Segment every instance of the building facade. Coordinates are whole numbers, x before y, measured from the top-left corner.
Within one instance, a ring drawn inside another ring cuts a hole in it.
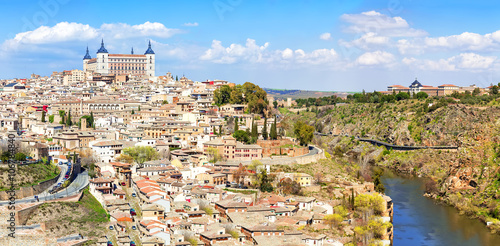
[[[104,42],[102,40],[100,49],[97,52],[96,58],[92,58],[89,54],[88,47],[86,53],[83,59],[83,69],[85,73],[89,72],[103,74],[125,75],[129,75],[143,77],[155,77],[155,54],[151,47],[151,42],[149,42],[148,47],[144,55],[136,54],[135,55],[132,47],[131,54],[109,54],[107,50],[104,46]]]

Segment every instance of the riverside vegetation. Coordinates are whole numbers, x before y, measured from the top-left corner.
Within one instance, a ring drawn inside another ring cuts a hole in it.
[[[312,142],[327,151],[327,156],[335,162],[347,165],[346,171],[362,180],[372,180],[373,174],[371,170],[373,166],[387,167],[403,173],[411,174],[426,178],[426,195],[455,207],[462,213],[489,223],[489,228],[495,233],[500,233],[500,131],[500,104],[495,93],[488,95],[456,94],[449,98],[430,98],[420,95],[420,99],[407,97],[393,100],[374,102],[371,94],[365,102],[360,102],[363,96],[351,96],[344,104],[327,108],[312,106],[298,113],[292,113],[286,110],[280,110],[287,115],[282,124],[289,136],[293,136],[293,123],[301,120],[314,127],[318,132],[335,134],[340,136],[315,137]],[[353,137],[345,137],[345,135],[375,139],[398,145],[419,146],[459,146],[458,150],[434,150],[426,149],[410,151],[396,151],[358,141]]]

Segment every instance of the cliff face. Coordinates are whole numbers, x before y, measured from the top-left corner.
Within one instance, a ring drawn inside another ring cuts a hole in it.
[[[314,142],[327,150],[333,156],[351,156],[356,161],[360,162],[359,156],[364,157],[364,162],[392,168],[399,171],[429,178],[433,181],[426,185],[427,195],[450,203],[470,215],[489,221],[500,219],[500,195],[500,138],[500,108],[492,106],[482,107],[473,107],[462,105],[442,105],[437,109],[429,112],[423,101],[410,100],[392,104],[351,104],[339,105],[334,110],[324,111],[304,112],[299,115],[289,115],[283,124],[290,127],[299,117],[315,127],[321,132],[370,138],[398,145],[421,146],[459,146],[458,150],[436,150],[396,151],[387,150],[344,137],[316,137]]]

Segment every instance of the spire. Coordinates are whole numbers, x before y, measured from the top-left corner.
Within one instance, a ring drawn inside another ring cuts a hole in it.
[[[91,59],[91,56],[89,54],[88,45],[86,49],[86,54],[83,59],[86,60],[87,59]]]
[[[132,46],[131,53],[132,54],[134,54],[134,51]]]
[[[149,39],[149,41],[148,48],[145,53],[145,55],[148,54],[155,54],[151,47],[151,43]]]
[[[101,42],[101,46],[100,49],[96,52],[99,53],[107,53],[109,52],[105,49],[103,40],[103,38]]]

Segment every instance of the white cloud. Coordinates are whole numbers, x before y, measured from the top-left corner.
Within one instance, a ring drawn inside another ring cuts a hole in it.
[[[485,57],[474,53],[463,53],[458,56],[455,56],[454,59],[457,63],[460,68],[471,69],[485,69],[490,68],[496,59],[496,57],[490,56]]]
[[[402,62],[410,67],[419,69],[420,70],[442,71],[454,71],[456,70],[456,66],[454,64],[450,64],[449,60],[442,59],[436,60],[438,61],[428,60],[421,60],[414,58],[403,58]]]
[[[497,58],[493,56],[483,56],[473,53],[462,53],[456,56],[453,56],[447,59],[440,59],[436,61],[427,59],[405,58],[401,61],[407,65],[421,70],[444,71],[450,71],[465,70],[473,72],[478,72],[486,70],[492,68]]]
[[[456,35],[410,39],[404,39],[398,40],[397,45],[396,45],[401,54],[421,54],[427,52],[457,51],[464,52],[475,51],[488,52],[500,50],[500,31],[495,32],[482,35],[476,33],[466,32]]]
[[[380,36],[372,32],[370,32],[365,34],[358,39],[349,42],[343,41],[344,40],[339,41],[339,44],[349,48],[352,47],[357,47],[362,49],[367,50],[375,48],[380,48],[380,47],[389,45],[390,41],[390,37]]]
[[[196,27],[200,25],[196,22],[192,23],[184,23],[183,26],[192,27]]]
[[[163,23],[153,22],[153,23],[148,21],[143,24],[135,25],[131,25],[123,23],[105,24],[101,25],[99,32],[106,37],[110,37],[115,39],[119,39],[135,37],[151,37],[168,38],[174,35],[183,32],[178,29],[173,29],[165,27]]]
[[[12,39],[6,40],[2,45],[3,50],[14,50],[21,45],[27,46],[32,45],[50,44],[75,41],[85,41],[94,39],[100,37],[114,39],[119,39],[143,37],[154,37],[167,38],[183,31],[180,30],[167,28],[161,23],[153,22],[147,22],[137,25],[131,25],[123,23],[102,24],[100,28],[95,28],[85,24],[70,22],[61,22],[51,27],[45,26],[41,26],[34,30],[21,33],[19,33]]]
[[[42,26],[34,30],[16,34],[16,36],[12,39],[6,41],[10,43],[35,44],[54,43],[69,41],[82,40],[89,40],[97,37],[99,34],[98,30],[88,25],[77,23],[61,22],[52,27]]]
[[[428,34],[423,30],[418,30],[410,27],[406,20],[400,17],[390,17],[375,11],[371,11],[367,12],[363,12],[360,14],[344,14],[339,18],[343,21],[349,24],[345,29],[346,32],[353,33],[375,33],[379,35],[393,37],[414,37],[425,36]]]
[[[245,46],[238,44],[232,44],[225,48],[219,40],[213,40],[211,48],[207,50],[200,57],[201,60],[209,61],[214,63],[231,64],[239,62],[243,62],[269,64],[308,64],[313,65],[326,64],[334,62],[337,60],[338,56],[334,49],[319,49],[308,52],[301,49],[293,50],[289,48],[282,50],[268,50],[269,44],[268,42],[263,45],[257,45],[255,40],[251,39],[247,39]]]
[[[367,52],[363,54],[356,59],[356,64],[368,66],[377,65],[388,65],[394,62],[395,58],[393,54],[383,51],[377,51],[373,52]]]
[[[331,40],[331,33],[330,33],[327,32],[322,34],[318,37],[322,40]]]

